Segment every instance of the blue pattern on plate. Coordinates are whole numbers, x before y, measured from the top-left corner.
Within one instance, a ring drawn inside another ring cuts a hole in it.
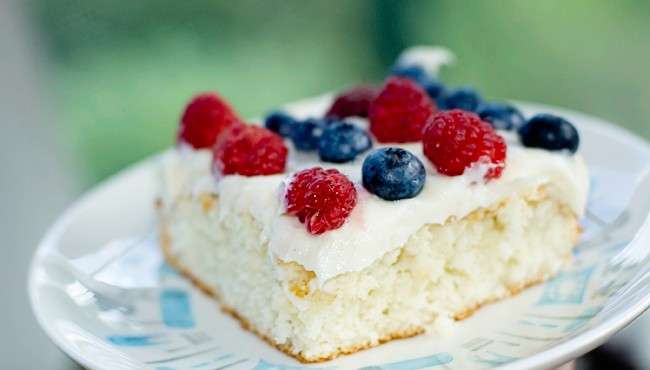
[[[448,364],[454,360],[450,353],[441,352],[430,356],[408,360],[361,368],[360,370],[414,370],[438,366]]]
[[[111,343],[115,345],[122,346],[132,346],[136,347],[141,346],[150,346],[157,345],[160,343],[154,340],[155,337],[150,335],[112,335],[107,337],[107,340]]]
[[[314,370],[325,369],[329,369],[327,368],[309,367],[309,368],[302,366],[289,366],[271,363],[264,360],[260,360],[257,364],[252,370],[302,370],[309,369]]]
[[[158,268],[158,273],[161,278],[171,276],[176,277],[179,275],[178,274],[170,265],[165,262],[162,262]]]
[[[475,361],[482,364],[492,366],[497,366],[505,364],[513,361],[519,358],[516,357],[508,356],[490,351],[486,353],[490,358],[480,357],[476,357]]]
[[[563,331],[566,333],[574,332],[586,325],[586,324],[602,310],[602,307],[591,307],[584,310],[582,314],[577,317],[566,326]]]
[[[560,272],[557,276],[552,279],[545,285],[543,293],[538,302],[537,305],[579,304],[583,302],[590,278],[595,268],[594,265],[583,269]]]
[[[164,323],[167,327],[180,328],[189,328],[194,327],[195,323],[192,313],[189,294],[186,291],[179,289],[168,288],[161,291],[160,296],[160,304],[162,319]]]

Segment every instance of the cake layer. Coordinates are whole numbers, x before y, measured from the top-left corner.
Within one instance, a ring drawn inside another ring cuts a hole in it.
[[[588,186],[587,171],[581,156],[522,147],[508,132],[500,132],[508,141],[507,164],[502,177],[486,184],[482,179],[485,169],[478,165],[459,177],[449,177],[438,174],[422,153],[421,143],[398,144],[419,157],[425,165],[428,176],[423,190],[416,198],[389,202],[372,195],[362,187],[358,187],[359,200],[349,219],[341,228],[316,236],[309,234],[297,218],[284,214],[283,194],[285,182],[294,171],[315,166],[324,166],[338,169],[356,183],[360,183],[362,156],[353,162],[344,164],[322,163],[314,153],[301,153],[291,149],[287,174],[250,177],[228,175],[216,181],[210,170],[211,150],[194,150],[182,147],[169,153],[165,158],[163,197],[168,204],[180,197],[195,197],[204,193],[220,194],[220,205],[217,212],[219,218],[229,218],[243,212],[253,218],[260,229],[260,240],[268,244],[269,256],[287,262],[294,262],[315,273],[319,285],[343,273],[362,270],[405,243],[411,235],[427,224],[442,224],[451,217],[460,218],[481,207],[487,207],[508,198],[511,194],[530,192],[545,184],[554,183],[551,197],[564,204],[577,216],[581,217],[586,201]],[[331,102],[328,96],[288,106],[288,110],[296,117],[316,117],[322,115]],[[356,124],[365,125],[365,120],[356,119]]]
[[[230,205],[224,195],[205,191],[176,198],[160,207],[162,240],[168,261],[188,275],[205,290],[218,297],[224,309],[233,314],[246,326],[285,352],[305,362],[321,361],[376,345],[387,340],[413,335],[453,320],[466,317],[481,304],[503,298],[556,273],[568,259],[578,234],[577,214],[572,205],[561,200],[562,185],[551,182],[532,188],[524,187],[490,204],[470,210],[462,217],[450,216],[441,222],[421,224],[401,243],[359,270],[344,272],[320,282],[315,273],[301,264],[274,256],[265,223],[247,207],[230,210],[225,218],[223,208]],[[307,247],[297,238],[295,248]]]

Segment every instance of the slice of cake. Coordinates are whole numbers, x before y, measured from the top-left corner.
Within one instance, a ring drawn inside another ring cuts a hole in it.
[[[181,121],[177,147],[163,157],[163,187],[159,207],[162,247],[168,262],[219,301],[223,309],[275,347],[304,362],[324,361],[398,338],[409,337],[468,316],[483,304],[499,300],[551,277],[568,262],[579,235],[578,220],[584,212],[589,177],[578,151],[578,133],[568,121],[546,113],[525,119],[517,109],[507,104],[481,103],[478,95],[469,90],[445,91],[441,83],[411,58],[400,58],[414,64],[399,64],[381,88],[365,87],[350,89],[333,99],[328,96],[294,104],[266,117],[265,128],[245,124],[217,94],[200,94],[187,107]]]

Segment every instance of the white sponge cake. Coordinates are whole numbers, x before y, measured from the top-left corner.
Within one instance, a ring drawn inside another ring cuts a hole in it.
[[[168,261],[210,294],[218,298],[223,308],[239,319],[242,324],[285,352],[305,362],[322,361],[398,338],[412,336],[439,322],[465,318],[482,304],[506,297],[555,274],[568,261],[579,234],[578,219],[583,211],[587,188],[587,175],[582,159],[510,145],[508,164],[501,179],[486,184],[471,182],[471,176],[449,178],[432,174],[418,198],[387,203],[369,196],[354,210],[347,225],[317,238],[306,232],[296,220],[283,214],[283,204],[279,192],[287,175],[255,177],[228,176],[215,183],[210,172],[211,151],[174,150],[165,159],[164,176],[165,192],[160,209],[163,246]],[[337,167],[352,174],[360,161]],[[298,113],[307,105],[316,111],[324,102],[319,101],[314,104],[299,105]],[[310,165],[296,162],[298,168]]]
[[[588,190],[588,172],[578,151],[578,134],[570,123],[551,115],[536,116],[526,121],[513,106],[483,105],[478,115],[453,108],[463,94],[453,94],[437,108],[421,77],[417,83],[403,78],[390,78],[379,95],[367,88],[352,91],[332,105],[332,98],[327,96],[289,105],[285,112],[266,122],[267,129],[242,124],[236,114],[216,95],[203,95],[194,99],[183,115],[178,146],[166,153],[162,161],[162,191],[158,207],[163,252],[168,262],[219,301],[222,308],[249,329],[279,349],[303,362],[323,361],[389,341],[419,334],[467,317],[482,305],[510,296],[531,285],[545,281],[570,261],[572,247],[577,243]],[[412,61],[427,53],[419,48],[401,59]],[[322,120],[328,109],[339,116]],[[439,52],[428,59],[429,64],[441,59]]]
[[[416,335],[440,321],[465,318],[481,305],[506,297],[553,275],[569,260],[571,249],[578,235],[576,216],[567,206],[549,197],[544,186],[530,193],[517,194],[490,207],[478,209],[460,220],[451,220],[443,225],[425,224],[402,245],[360,271],[347,272],[329,280],[320,287],[315,275],[295,262],[285,262],[269,256],[269,249],[253,216],[245,212],[235,217],[219,221],[219,202],[217,198],[178,200],[172,213],[162,211],[163,247],[168,260],[207,292],[218,298],[223,308],[241,321],[243,325],[280,349],[304,362],[322,361],[377,345],[388,340]]]

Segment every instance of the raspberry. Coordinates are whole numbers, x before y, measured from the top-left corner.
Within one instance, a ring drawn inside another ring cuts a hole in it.
[[[186,107],[182,116],[177,136],[178,143],[182,141],[187,143],[196,149],[213,147],[220,133],[226,128],[232,125],[242,123],[232,109],[221,97],[214,93],[204,93],[194,97]]]
[[[425,128],[423,132],[423,148],[425,156],[433,163],[439,173],[450,176],[458,176],[463,174],[465,170],[478,162],[485,162],[491,165],[485,176],[486,180],[500,177],[505,166],[506,152],[506,143],[489,124],[483,121],[475,114],[456,109],[436,114],[433,119]]]
[[[245,176],[270,175],[284,172],[288,151],[281,137],[266,128],[248,125],[237,125],[230,128],[221,135],[214,148],[213,165],[214,170],[226,175],[231,174],[239,174]]]
[[[446,89],[443,83],[436,78],[432,76],[420,65],[411,64],[409,65],[397,65],[391,70],[391,75],[400,77],[407,78],[415,82],[426,91],[430,98],[435,100],[442,96]]]
[[[366,117],[368,116],[368,109],[371,102],[377,95],[377,89],[369,86],[357,86],[338,95],[326,114],[326,117],[346,118],[351,116]]]
[[[371,104],[369,109],[370,129],[379,142],[396,142],[401,143],[421,140],[423,127],[431,120],[436,110],[435,103],[428,97],[427,93],[414,82],[405,78],[393,77],[388,79],[381,92]]]
[[[357,192],[355,186],[346,176],[335,169],[324,169],[320,166],[300,171],[294,175],[289,184],[285,195],[286,205],[286,212],[291,215],[297,216],[301,223],[305,224],[308,232],[314,235],[321,234],[329,230],[333,230],[342,226],[356,204],[357,200]]]

